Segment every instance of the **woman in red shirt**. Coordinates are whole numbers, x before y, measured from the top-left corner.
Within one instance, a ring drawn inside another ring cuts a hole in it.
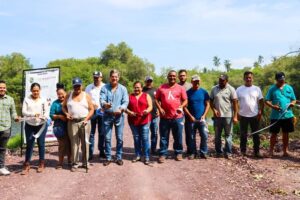
[[[142,83],[137,80],[134,84],[134,91],[129,97],[129,104],[127,109],[128,119],[129,124],[133,134],[135,151],[136,157],[131,161],[134,162],[141,161],[142,152],[144,154],[145,158],[144,162],[147,166],[149,163],[150,154],[149,135],[149,125],[151,120],[152,102],[151,97],[146,93],[142,92]]]

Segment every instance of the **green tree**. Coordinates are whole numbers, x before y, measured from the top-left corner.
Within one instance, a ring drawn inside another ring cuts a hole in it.
[[[230,60],[224,60],[224,65],[227,72],[229,72],[231,69],[231,64]]]
[[[216,70],[218,70],[218,66],[219,67],[221,63],[220,62],[220,58],[216,56],[214,56],[213,59],[214,66],[216,67]]]

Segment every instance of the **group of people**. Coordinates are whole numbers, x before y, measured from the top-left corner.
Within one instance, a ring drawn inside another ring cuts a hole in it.
[[[87,168],[93,157],[96,129],[98,133],[98,143],[99,157],[105,159],[103,163],[105,167],[112,163],[111,143],[113,126],[115,128],[116,144],[116,163],[123,166],[123,131],[125,120],[125,112],[128,116],[128,123],[133,135],[135,156],[132,162],[143,161],[146,166],[150,163],[150,154],[158,154],[158,162],[163,164],[168,155],[169,137],[171,131],[174,139],[173,147],[176,161],[181,161],[183,157],[183,129],[185,133],[188,159],[193,159],[198,156],[203,159],[207,158],[208,148],[207,144],[208,132],[206,119],[210,108],[213,113],[213,123],[215,135],[215,146],[216,156],[230,158],[232,154],[232,132],[234,123],[240,123],[240,153],[246,156],[247,150],[248,129],[250,125],[253,139],[253,152],[255,157],[262,158],[260,151],[259,123],[264,112],[264,104],[272,108],[270,119],[271,123],[270,131],[271,135],[269,156],[273,156],[273,151],[277,136],[281,128],[283,136],[283,156],[287,156],[289,133],[294,131],[294,116],[291,108],[295,105],[296,100],[293,88],[285,82],[285,75],[282,71],[275,74],[276,83],[270,87],[265,98],[258,86],[253,85],[253,74],[250,70],[243,74],[244,84],[236,89],[229,84],[229,78],[227,74],[221,74],[218,78],[218,83],[209,93],[201,87],[201,79],[199,75],[191,75],[191,82],[187,81],[187,71],[183,69],[178,72],[172,70],[168,72],[167,83],[161,85],[157,89],[153,87],[153,79],[150,75],[145,78],[144,83],[139,81],[133,82],[133,94],[128,94],[126,87],[119,83],[120,73],[116,70],[111,70],[109,76],[109,83],[105,84],[102,81],[102,73],[97,71],[93,73],[94,82],[83,89],[82,81],[79,77],[72,80],[73,90],[67,94],[63,84],[57,83],[57,99],[52,104],[49,112],[48,104],[40,95],[41,86],[35,82],[31,86],[31,94],[23,100],[22,114],[25,122],[26,151],[22,174],[28,174],[34,145],[36,139],[39,151],[39,164],[37,172],[43,172],[45,165],[45,137],[50,118],[54,123],[53,131],[58,140],[59,148],[57,169],[62,168],[65,154],[72,172],[76,171],[79,166],[79,150],[81,146],[82,158],[82,167]],[[6,145],[11,133],[11,120],[19,121],[15,108],[14,100],[6,94],[6,81],[0,81],[0,174],[6,175],[10,173],[4,166]],[[201,140],[198,149],[196,142],[196,134],[199,133]],[[222,133],[224,129],[225,145],[222,149]],[[159,132],[159,149],[157,149],[158,137]]]

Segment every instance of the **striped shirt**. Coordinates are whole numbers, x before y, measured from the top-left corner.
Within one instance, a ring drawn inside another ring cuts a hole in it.
[[[15,103],[12,97],[11,97],[7,95],[2,96],[4,97],[0,97],[0,131],[2,131],[7,130],[11,128],[11,121],[12,117],[14,120],[17,116],[15,105]]]

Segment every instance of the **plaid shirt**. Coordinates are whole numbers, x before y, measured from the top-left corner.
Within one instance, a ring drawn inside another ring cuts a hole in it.
[[[0,131],[3,131],[8,129],[11,128],[11,121],[12,117],[14,120],[17,116],[15,105],[13,98],[7,95],[5,95],[1,98],[0,99]]]

